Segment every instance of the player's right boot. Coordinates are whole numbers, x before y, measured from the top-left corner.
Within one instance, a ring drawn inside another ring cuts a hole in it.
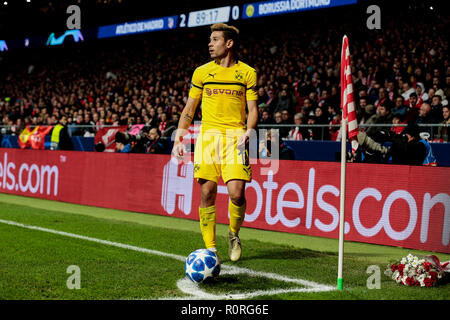
[[[230,231],[229,231],[228,235],[229,249],[228,253],[231,261],[235,262],[239,260],[241,257],[242,253],[242,249],[240,239],[238,235]]]

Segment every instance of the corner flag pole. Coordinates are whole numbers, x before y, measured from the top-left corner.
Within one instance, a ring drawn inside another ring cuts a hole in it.
[[[358,132],[358,126],[355,107],[353,91],[352,77],[348,39],[345,34],[342,41],[341,58],[341,107],[342,111],[341,132],[341,161],[340,194],[340,211],[339,234],[339,248],[337,290],[343,290],[343,264],[344,244],[345,222],[345,198],[346,176],[346,156],[347,134],[347,124],[348,126],[348,137],[351,142],[352,149],[352,153],[354,156],[358,148],[357,136]]]
[[[341,129],[341,165],[340,188],[340,209],[339,232],[339,242],[338,265],[338,269],[337,290],[343,290],[343,264],[344,242],[344,232],[345,204],[345,189],[346,167],[346,154],[347,134],[346,130],[347,126],[347,119],[342,118]]]

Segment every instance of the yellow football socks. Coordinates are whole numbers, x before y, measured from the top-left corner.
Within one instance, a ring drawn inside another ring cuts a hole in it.
[[[239,207],[235,205],[231,200],[229,203],[230,223],[229,227],[230,227],[231,232],[232,232],[237,235],[243,222],[244,222],[246,207],[246,202],[241,206]]]
[[[199,211],[200,225],[203,238],[206,248],[212,248],[216,246],[216,206],[214,205],[209,207],[203,208],[199,207]]]

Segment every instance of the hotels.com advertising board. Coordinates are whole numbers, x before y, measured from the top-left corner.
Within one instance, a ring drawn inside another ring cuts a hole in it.
[[[0,192],[80,204],[198,220],[198,208],[200,201],[200,187],[193,177],[194,167],[192,162],[179,162],[166,155],[100,153],[67,151],[0,149]],[[362,242],[450,253],[450,168],[363,164],[347,164],[345,211],[345,240]],[[276,165],[259,162],[252,165],[253,179],[246,187],[247,209],[244,226],[254,228],[333,238],[338,238],[339,222],[340,164],[336,162],[316,162],[281,160]],[[218,209],[218,223],[228,223],[228,198],[226,186],[220,180],[216,204]]]

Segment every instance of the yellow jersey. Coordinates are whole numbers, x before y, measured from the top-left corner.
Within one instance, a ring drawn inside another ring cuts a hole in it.
[[[240,61],[236,61],[236,64],[228,68],[221,66],[214,61],[212,61],[196,68],[193,74],[189,96],[195,99],[201,98],[202,120],[202,131],[210,129],[241,129],[245,128],[246,113],[246,102],[252,100],[258,100],[257,90],[256,92],[257,77],[255,69]]]

